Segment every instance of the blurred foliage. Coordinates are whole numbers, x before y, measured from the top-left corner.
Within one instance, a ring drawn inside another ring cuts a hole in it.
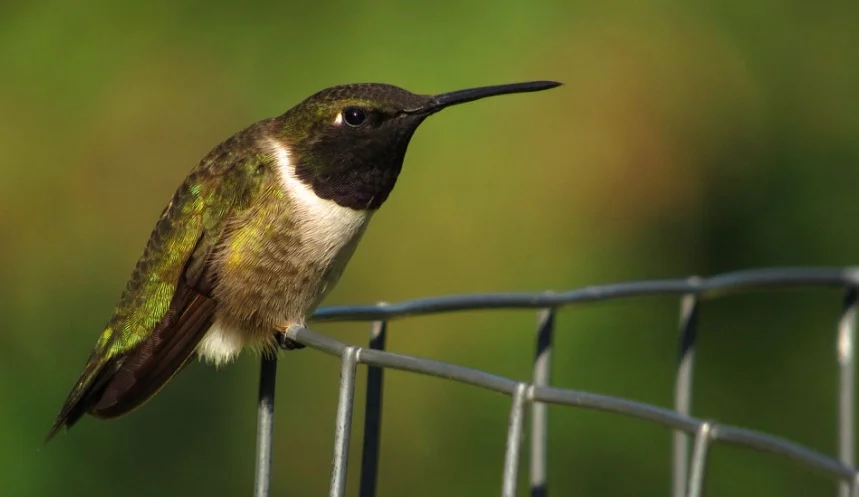
[[[857,262],[856,196],[859,171],[859,3],[757,0],[717,2],[450,2],[122,2],[0,2],[0,168],[0,494],[7,496],[248,495],[252,482],[258,361],[250,355],[219,371],[194,364],[142,410],[110,423],[88,419],[40,450],[41,440],[83,364],[164,204],[192,165],[219,141],[254,121],[279,113],[316,90],[338,83],[382,80],[423,94],[516,80],[557,79],[566,85],[548,93],[497,98],[448,110],[424,124],[413,139],[399,185],[374,222],[330,303],[359,303],[478,291],[562,289],[610,281],[700,274],[771,265],[846,265]],[[831,454],[835,449],[834,330],[841,299],[837,290],[744,295],[704,305],[694,411],[699,415],[775,433]],[[509,399],[448,382],[395,372],[387,375],[380,496],[491,495],[498,492]],[[644,299],[574,308],[560,314],[555,384],[670,405],[678,303],[673,299]],[[550,484],[557,495],[667,495],[670,434],[662,428],[606,414],[551,408]],[[273,495],[324,495],[330,466],[338,369],[333,359],[311,351],[284,354],[279,382]],[[533,350],[532,313],[503,312],[411,319],[391,325],[390,348],[527,379]],[[715,449],[708,496],[829,495],[835,484],[779,459],[734,448]],[[367,328],[354,323],[316,327],[351,343],[365,343]],[[349,489],[356,488],[358,463],[351,465]]]

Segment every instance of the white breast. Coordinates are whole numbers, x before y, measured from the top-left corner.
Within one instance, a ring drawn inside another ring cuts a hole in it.
[[[301,228],[303,246],[310,250],[318,251],[317,255],[325,254],[333,258],[363,232],[372,214],[368,211],[360,211],[338,205],[336,202],[318,197],[309,185],[304,184],[296,175],[295,167],[292,163],[288,149],[280,143],[272,143],[282,184],[294,203],[294,215]]]

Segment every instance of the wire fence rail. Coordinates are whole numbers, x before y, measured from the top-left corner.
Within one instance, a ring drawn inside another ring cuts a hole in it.
[[[476,294],[422,299],[395,304],[325,307],[314,314],[313,321],[371,321],[370,341],[367,347],[348,345],[306,328],[291,327],[286,336],[306,346],[340,358],[341,369],[330,490],[330,497],[345,497],[357,364],[368,365],[359,496],[374,497],[377,489],[384,367],[444,378],[505,394],[512,397],[501,482],[501,497],[516,496],[526,415],[526,406],[530,406],[529,447],[530,494],[534,497],[547,497],[548,404],[612,412],[654,422],[674,430],[672,474],[672,497],[700,497],[703,493],[709,450],[714,443],[733,444],[785,457],[838,481],[838,497],[859,497],[859,472],[854,464],[855,414],[854,384],[857,295],[859,268],[768,268],[726,273],[708,278],[696,277],[611,284],[561,292]],[[838,369],[838,456],[833,458],[784,439],[745,428],[721,424],[691,416],[695,348],[699,302],[745,291],[781,288],[793,286],[844,288],[844,306],[835,328]],[[583,391],[551,387],[553,339],[557,309],[577,304],[648,295],[675,295],[681,297],[674,409]],[[537,309],[536,351],[531,382],[522,382],[454,364],[384,351],[388,321],[411,316],[483,309]],[[260,378],[255,497],[269,497],[277,359],[263,359]]]

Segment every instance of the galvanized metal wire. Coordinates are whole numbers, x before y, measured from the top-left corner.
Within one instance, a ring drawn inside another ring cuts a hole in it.
[[[368,366],[359,496],[374,497],[378,476],[384,367],[439,377],[510,395],[511,404],[500,492],[503,497],[516,496],[527,406],[531,407],[528,454],[532,497],[548,496],[547,452],[548,436],[548,404],[612,412],[654,422],[674,430],[672,475],[672,497],[700,497],[703,492],[710,448],[716,443],[737,445],[782,456],[839,481],[838,497],[859,497],[859,472],[855,466],[855,339],[859,268],[768,268],[727,273],[712,277],[642,281],[589,287],[565,292],[478,294],[429,298],[394,304],[321,308],[313,317],[314,321],[372,321],[369,347],[348,345],[306,328],[292,327],[286,336],[304,345],[342,359],[330,493],[331,497],[345,496],[357,368],[360,363]],[[840,373],[838,380],[838,456],[830,457],[790,441],[758,431],[708,421],[691,416],[695,348],[699,302],[747,291],[792,286],[845,288],[844,306],[836,328],[836,355]],[[557,309],[576,304],[647,295],[679,295],[681,304],[674,405],[672,409],[596,393],[551,387],[551,374],[554,328]],[[387,321],[411,316],[480,309],[537,309],[536,352],[531,382],[522,382],[467,367],[385,351]],[[264,359],[261,368],[255,497],[268,497],[271,472],[276,359]]]

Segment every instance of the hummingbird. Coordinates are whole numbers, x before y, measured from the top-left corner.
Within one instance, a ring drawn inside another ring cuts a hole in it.
[[[549,80],[473,88],[435,95],[418,95],[389,84],[365,83],[335,86],[315,93],[281,115],[257,122],[232,136],[211,150],[186,177],[162,212],[111,317],[48,434],[47,442],[62,428],[74,425],[85,413],[104,420],[122,416],[149,400],[197,355],[203,362],[219,366],[229,363],[245,348],[269,354],[303,347],[284,335],[290,325],[302,325],[338,281],[375,212],[382,206],[395,186],[411,137],[423,120],[447,107],[492,96],[545,90],[561,85]]]

